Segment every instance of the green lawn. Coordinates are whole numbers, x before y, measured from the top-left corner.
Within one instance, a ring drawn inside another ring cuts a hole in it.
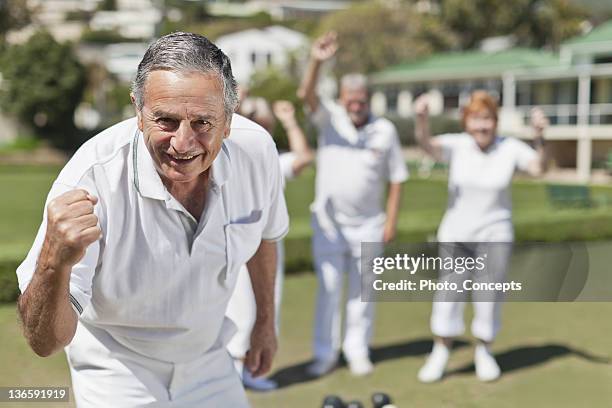
[[[544,184],[538,182],[519,180],[513,184],[513,196],[514,216],[518,240],[539,240],[543,241],[577,239],[612,238],[612,206],[590,209],[555,209],[547,202]],[[51,184],[60,169],[51,167],[14,167],[0,166],[0,186],[5,193],[0,203],[0,261],[20,259],[29,248],[41,220],[44,200]],[[446,180],[439,176],[426,180],[415,177],[404,184],[401,212],[399,223],[399,241],[421,241],[434,234],[446,207]],[[311,169],[301,177],[287,184],[286,196],[291,218],[291,230],[286,240],[289,269],[294,270],[308,263],[310,259],[309,238],[311,234],[309,208],[314,192],[314,173]],[[612,203],[612,187],[593,187],[594,194],[609,196]]]
[[[354,379],[343,367],[323,379],[307,381],[303,374],[303,366],[311,357],[310,345],[316,280],[311,273],[293,275],[286,280],[281,332],[281,346],[274,370],[283,387],[277,392],[269,394],[249,394],[255,407],[317,408],[325,394],[334,393],[346,399],[367,399],[372,392],[380,390],[390,392],[400,407],[574,407],[578,406],[599,407],[609,406],[612,399],[612,366],[608,361],[612,356],[612,303],[508,303],[504,311],[504,327],[494,349],[505,373],[501,380],[492,384],[481,384],[475,379],[471,365],[472,350],[468,336],[453,356],[450,367],[451,374],[437,385],[422,385],[416,382],[416,373],[430,347],[428,324],[430,303],[379,303],[373,356],[377,366],[374,375],[365,379]],[[538,182],[518,181],[512,186],[517,236],[520,240],[550,240],[600,238],[612,238],[612,210],[604,207],[587,210],[554,210],[547,201],[544,186]],[[0,186],[5,193],[0,203],[0,264],[10,265],[23,257],[31,243],[42,216],[42,203],[58,168],[0,167]],[[21,385],[69,385],[69,377],[63,355],[45,359],[37,358],[27,347],[19,331],[13,304],[0,305],[0,386]],[[439,177],[428,180],[413,179],[405,184],[400,223],[400,239],[421,240],[434,233],[446,205],[446,180]],[[313,196],[312,171],[287,186],[287,199],[292,218],[291,231],[287,239],[288,256],[294,270],[308,268],[310,232],[308,206]],[[610,264],[598,265],[598,273],[606,277],[602,282],[610,282],[607,273]],[[600,187],[593,189],[596,194],[612,195],[612,189]],[[608,253],[607,244],[595,244],[598,253]]]
[[[311,358],[310,343],[313,314],[315,279],[311,274],[302,274],[286,279],[279,354],[273,371],[285,387],[275,393],[265,394],[250,393],[249,397],[255,407],[316,408],[327,393],[335,393],[346,399],[367,399],[371,393],[380,390],[390,393],[401,407],[606,407],[612,400],[612,367],[607,360],[612,357],[612,347],[610,343],[612,303],[510,303],[505,305],[504,326],[494,350],[505,373],[499,381],[491,384],[482,384],[476,380],[471,366],[472,350],[468,336],[453,355],[449,369],[452,373],[439,384],[423,385],[416,381],[416,373],[430,346],[428,327],[430,305],[426,303],[379,303],[373,354],[377,366],[371,378],[359,379],[352,378],[345,367],[322,379],[307,381],[302,372],[304,364]],[[69,385],[68,371],[62,355],[42,360],[29,351],[19,332],[13,305],[0,306],[0,362],[0,386],[19,385]]]

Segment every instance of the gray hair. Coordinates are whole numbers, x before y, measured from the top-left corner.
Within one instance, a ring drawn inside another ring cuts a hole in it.
[[[184,73],[190,72],[209,73],[217,74],[221,83],[224,97],[224,109],[226,120],[230,119],[238,103],[237,85],[232,73],[230,60],[220,49],[205,37],[197,34],[181,32],[174,32],[158,39],[150,45],[138,67],[136,77],[132,85],[132,90],[137,108],[142,110],[144,103],[144,89],[146,80],[151,71],[162,70]]]
[[[367,90],[367,79],[365,75],[358,73],[349,73],[341,77],[340,83],[340,89],[360,90],[363,89]]]

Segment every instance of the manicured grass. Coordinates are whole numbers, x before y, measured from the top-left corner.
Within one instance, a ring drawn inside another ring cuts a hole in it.
[[[542,240],[612,238],[612,207],[602,207],[590,209],[554,209],[547,200],[544,184],[538,182],[519,180],[513,184],[513,202],[517,239]],[[41,220],[44,200],[52,182],[60,169],[53,167],[16,167],[0,166],[0,184],[4,197],[0,202],[0,261],[22,257],[29,248]],[[404,184],[399,227],[399,240],[423,240],[435,233],[446,206],[446,179],[439,176],[428,179],[420,179],[415,176]],[[309,207],[314,195],[314,170],[308,170],[301,177],[287,184],[286,194],[291,220],[291,229],[286,241],[288,262],[307,263],[309,259],[310,217]],[[612,198],[612,187],[594,187],[594,193]]]
[[[2,193],[2,199],[0,199],[0,261],[22,257],[30,247],[42,218],[45,199],[52,183],[60,169],[56,167],[10,166],[0,166],[0,186]]]
[[[612,367],[608,361],[612,356],[610,343],[612,303],[509,303],[504,306],[504,326],[493,350],[505,372],[500,381],[490,384],[479,383],[473,372],[471,338],[465,337],[453,355],[449,368],[450,374],[440,384],[423,385],[416,382],[416,373],[430,347],[428,324],[430,303],[382,303],[378,305],[373,354],[376,366],[373,376],[358,379],[351,376],[345,367],[341,367],[328,376],[317,380],[307,380],[301,369],[311,357],[310,345],[312,332],[315,279],[311,274],[301,274],[286,279],[282,316],[280,348],[273,371],[284,387],[276,392],[267,394],[248,393],[254,408],[317,408],[326,394],[337,394],[346,400],[355,398],[365,402],[374,391],[385,391],[392,395],[399,407],[576,407],[605,407],[612,399]],[[28,348],[19,331],[13,305],[0,306],[0,362],[0,386],[19,385],[69,385],[69,376],[63,354],[47,359],[37,358]],[[471,314],[468,307],[468,322]]]
[[[609,338],[612,331],[612,303],[511,303],[504,307],[504,327],[494,349],[506,374],[494,384],[481,384],[474,377],[471,366],[472,350],[465,342],[455,351],[449,368],[452,374],[439,384],[425,386],[416,382],[416,373],[430,347],[428,324],[430,303],[380,303],[378,309],[373,355],[376,365],[375,375],[364,379],[352,378],[344,367],[321,379],[307,381],[301,369],[311,357],[311,340],[316,280],[312,274],[300,274],[286,279],[281,332],[281,346],[274,371],[284,388],[272,394],[248,394],[255,407],[317,408],[325,394],[334,393],[346,399],[366,400],[373,391],[388,391],[401,407],[499,407],[532,406],[545,407],[607,406],[612,399],[612,367],[607,361],[612,355]],[[21,259],[31,244],[41,219],[43,201],[59,168],[0,167],[0,183],[4,196],[0,203],[0,261]],[[586,210],[554,210],[547,201],[544,186],[539,183],[519,180],[512,186],[518,239],[550,240],[612,237],[612,211],[605,207]],[[21,385],[69,385],[67,366],[62,354],[46,359],[38,358],[29,350],[20,332],[13,303],[0,306],[0,386]],[[400,240],[423,240],[434,233],[446,206],[446,181],[439,176],[428,180],[412,179],[405,185],[400,222]],[[287,199],[292,219],[292,229],[286,240],[288,255],[295,269],[308,269],[310,225],[308,206],[313,198],[313,171],[287,185]],[[595,267],[600,283],[611,285],[608,264]],[[607,243],[595,244],[598,253],[607,253]],[[599,186],[595,192],[611,196],[612,190]]]

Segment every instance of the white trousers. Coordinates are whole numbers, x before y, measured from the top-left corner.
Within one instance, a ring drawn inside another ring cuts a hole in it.
[[[342,350],[347,360],[365,357],[369,354],[369,344],[373,331],[375,308],[375,302],[362,302],[361,265],[361,242],[376,242],[378,252],[382,252],[382,226],[380,222],[354,227],[340,227],[332,231],[322,228],[314,214],[312,223],[313,229],[313,251],[315,268],[318,280],[313,347],[315,359],[328,360],[337,358],[341,345],[342,301],[345,272],[348,279],[348,289],[346,297],[345,335],[342,344]],[[371,290],[371,285],[365,285],[363,290]]]
[[[76,406],[80,408],[99,408],[166,407],[170,408],[187,407],[209,408],[226,407],[244,408],[249,406],[241,381],[234,368],[232,360],[222,343],[218,345],[197,359],[186,363],[169,363],[149,358],[130,350],[118,343],[105,331],[79,322],[75,336],[72,342],[66,349],[71,374]]]
[[[249,273],[245,265],[239,271],[233,294],[230,299],[226,313],[226,317],[230,318],[237,327],[237,331],[229,342],[227,348],[231,356],[236,359],[244,359],[250,347],[250,336],[256,317],[256,304]],[[282,290],[284,279],[284,246],[282,240],[277,243],[277,264],[275,282],[274,304],[275,306],[275,324],[277,335],[279,333],[280,321],[280,309],[282,298]]]
[[[459,274],[454,271],[441,271],[439,280],[457,283],[460,288],[463,281],[469,279],[475,282],[504,282],[512,250],[512,243],[492,243],[470,244],[468,248],[455,244],[440,243],[440,257],[477,257],[486,255],[486,269],[482,272],[463,273]],[[450,291],[437,291],[434,298],[430,325],[433,334],[440,337],[455,337],[464,334],[464,314],[467,292],[461,293]],[[474,337],[486,342],[490,342],[494,340],[501,327],[501,312],[503,301],[503,297],[499,292],[491,293],[473,291],[471,295],[474,314],[471,326],[471,332]]]

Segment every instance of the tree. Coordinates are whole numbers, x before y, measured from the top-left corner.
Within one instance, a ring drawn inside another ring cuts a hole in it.
[[[9,47],[3,55],[1,68],[3,76],[3,86],[0,95],[0,105],[4,111],[14,114],[25,124],[32,125],[37,135],[49,139],[57,145],[64,148],[71,148],[78,138],[73,120],[73,113],[81,99],[85,86],[85,69],[77,60],[70,44],[58,44],[48,32],[41,31],[33,35],[26,43]]]
[[[269,68],[271,69],[262,70],[255,72],[250,81],[248,89],[249,96],[260,97],[265,98],[271,105],[274,101],[281,100],[287,100],[293,103],[296,110],[296,115],[299,123],[304,124],[305,119],[301,101],[297,96],[297,87],[300,79],[276,68]],[[277,121],[273,130],[272,134],[276,143],[279,148],[284,149],[288,148],[288,143],[285,131],[278,121]]]
[[[475,47],[480,41],[487,37],[514,34],[519,45],[537,47],[549,46],[556,49],[563,40],[580,33],[582,22],[587,18],[587,13],[579,6],[567,0],[514,0],[510,2],[506,0],[445,0],[440,3],[441,10],[440,15],[441,23],[453,31],[460,41],[461,48],[466,49]]]
[[[200,22],[205,22],[211,18],[207,8],[206,3],[200,0],[196,1],[190,0],[165,0],[164,4],[165,10],[174,9],[179,9],[182,15],[181,22],[187,25]]]
[[[336,58],[335,70],[337,74],[355,71],[370,73],[401,62],[417,58],[438,50],[452,48],[456,43],[453,34],[442,25],[434,15],[418,13],[408,2],[393,6],[389,6],[381,2],[366,2],[328,15],[322,20],[318,34],[333,30],[337,32],[340,45]]]
[[[21,28],[30,22],[30,14],[25,2],[22,0],[0,0],[0,50],[4,43],[6,34],[9,30]]]
[[[553,49],[557,50],[562,42],[571,37],[581,34],[582,30],[582,26],[587,17],[587,12],[579,6],[569,2],[568,0],[547,0],[530,4],[524,19],[519,19],[516,23],[512,30],[518,38],[520,44],[537,47],[542,47],[546,46]]]
[[[112,11],[117,10],[117,7],[116,0],[102,0],[98,5],[98,10],[103,11]]]

